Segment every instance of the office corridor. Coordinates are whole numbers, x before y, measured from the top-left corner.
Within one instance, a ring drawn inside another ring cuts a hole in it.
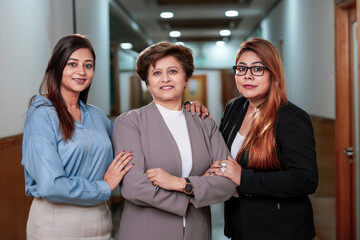
[[[195,70],[185,96],[186,100],[199,100],[207,106],[215,122],[219,125],[226,101],[239,95],[236,85],[232,68],[239,45],[248,38],[259,37],[269,40],[280,54],[284,67],[288,99],[303,109],[310,115],[314,130],[319,178],[319,184],[315,193],[310,196],[313,208],[316,233],[319,240],[360,240],[358,199],[359,193],[358,168],[359,150],[359,69],[358,58],[360,50],[358,39],[360,28],[358,24],[360,0],[195,0],[191,1],[173,0],[40,0],[34,1],[12,0],[0,0],[0,114],[0,192],[4,194],[0,201],[0,240],[25,240],[26,223],[32,198],[25,195],[24,180],[24,169],[21,163],[24,124],[30,98],[37,93],[53,48],[58,39],[67,34],[78,33],[88,36],[96,50],[96,69],[88,101],[99,108],[112,120],[120,114],[151,102],[151,95],[146,86],[135,73],[137,56],[144,48],[158,41],[168,41],[187,46],[193,51]],[[223,233],[223,203],[212,206],[212,240],[225,240]],[[114,225],[113,238],[116,239],[123,199],[115,190],[109,200]],[[164,18],[160,15],[164,12],[174,13],[172,17]]]

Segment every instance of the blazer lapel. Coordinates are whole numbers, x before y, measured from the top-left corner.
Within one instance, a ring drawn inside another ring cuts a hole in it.
[[[228,138],[227,145],[230,150],[231,148],[231,146],[234,140],[236,135],[240,128],[246,113],[249,103],[248,99],[243,106],[239,106],[239,107],[238,111],[240,112],[234,114],[233,119],[230,120],[233,122],[234,122],[233,128],[231,130]]]
[[[177,163],[178,169],[179,169],[178,176],[182,176],[182,167],[181,156],[180,151],[175,140],[166,123],[161,114],[154,101],[153,101],[149,104],[149,108],[152,109],[154,118],[156,123],[162,125],[162,129],[164,134],[166,135],[161,136],[169,140],[167,141],[174,149],[176,153],[174,157],[174,159]]]

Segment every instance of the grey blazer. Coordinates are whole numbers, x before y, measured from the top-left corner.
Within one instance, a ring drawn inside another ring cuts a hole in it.
[[[145,171],[150,168],[162,168],[171,174],[180,177],[182,172],[180,153],[176,143],[154,102],[146,106],[123,114],[116,119],[113,134],[113,144],[115,155],[124,150],[133,152],[133,160],[129,163],[135,163],[134,167],[126,174],[121,183],[121,193],[125,200],[125,204],[120,222],[119,239],[126,240],[211,240],[211,217],[209,205],[222,202],[228,199],[234,194],[236,186],[228,179],[217,176],[202,176],[214,160],[226,159],[229,154],[228,149],[214,121],[210,119],[204,120],[197,116],[193,116],[185,111],[185,117],[189,134],[192,152],[193,163],[189,178],[194,187],[194,195],[190,197],[181,192],[169,191],[153,186],[146,176]],[[186,227],[183,229],[183,216],[186,216]],[[192,204],[188,204],[190,198]]]

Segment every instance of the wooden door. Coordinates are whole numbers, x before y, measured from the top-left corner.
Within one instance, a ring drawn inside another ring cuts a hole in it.
[[[354,148],[354,103],[353,86],[354,58],[353,51],[355,46],[353,46],[353,23],[357,20],[356,11],[356,1],[347,1],[335,0],[335,93],[336,97],[335,138],[336,180],[336,231],[338,240],[350,240],[355,239],[355,205],[354,196],[355,190],[353,157],[351,154],[351,148]]]
[[[240,95],[240,94],[237,88],[235,79],[235,75],[233,71],[229,71],[228,69],[223,69],[221,70],[222,88],[222,103],[224,107],[228,101]]]
[[[193,75],[189,80],[188,86],[184,91],[183,96],[183,100],[186,101],[199,101],[206,106],[207,106],[207,76],[205,75]]]

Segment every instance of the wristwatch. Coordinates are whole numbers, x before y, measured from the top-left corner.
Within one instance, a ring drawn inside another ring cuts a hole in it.
[[[186,183],[184,187],[184,193],[188,195],[192,195],[194,191],[193,190],[193,186],[191,182],[188,178],[185,178],[186,182]]]

